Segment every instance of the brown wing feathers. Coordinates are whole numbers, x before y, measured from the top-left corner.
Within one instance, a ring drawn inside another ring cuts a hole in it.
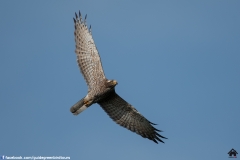
[[[159,138],[166,138],[162,136],[158,133],[156,132],[162,132],[151,125],[157,125],[149,121],[138,112],[133,106],[128,103],[113,91],[108,97],[103,100],[99,102],[100,105],[109,116],[118,124],[134,132],[135,132],[145,138],[152,140],[156,143],[158,143],[157,141],[165,143]]]
[[[105,80],[106,79],[102,67],[100,57],[91,34],[91,30],[87,28],[86,21],[87,16],[86,15],[84,21],[82,21],[81,14],[79,11],[79,18],[76,12],[75,14],[76,18],[73,18],[75,27],[74,36],[75,36],[76,48],[75,52],[77,56],[77,61],[80,69],[88,86],[89,90],[91,90],[95,92],[99,91],[101,86]]]

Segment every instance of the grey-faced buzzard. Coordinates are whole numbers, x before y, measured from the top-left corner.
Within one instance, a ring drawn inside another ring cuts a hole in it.
[[[80,68],[82,74],[88,86],[88,94],[74,105],[71,107],[70,111],[75,115],[77,115],[90,106],[95,103],[98,103],[109,116],[118,124],[136,133],[157,143],[159,141],[164,143],[160,138],[165,138],[156,132],[162,132],[152,126],[156,124],[149,121],[137,111],[134,107],[119,96],[115,91],[115,87],[117,84],[117,80],[108,80],[105,76],[102,66],[99,54],[92,37],[91,30],[91,25],[89,29],[86,24],[86,16],[84,20],[82,20],[80,10],[78,15],[75,13],[76,18],[73,18],[74,20],[75,29],[74,34],[75,36],[77,61]]]

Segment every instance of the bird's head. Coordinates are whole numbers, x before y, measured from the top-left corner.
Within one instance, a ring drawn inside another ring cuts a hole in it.
[[[115,80],[107,80],[106,83],[108,88],[113,88],[119,83]]]

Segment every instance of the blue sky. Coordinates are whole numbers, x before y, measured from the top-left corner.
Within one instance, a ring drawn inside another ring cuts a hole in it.
[[[0,3],[0,71],[1,75],[0,84],[0,124],[1,128],[0,141],[0,155],[15,156],[69,156],[73,159],[108,159],[121,160],[125,159],[152,160],[163,159],[167,160],[178,159],[190,160],[215,159],[221,160],[228,159],[228,151],[233,148],[240,153],[240,115],[240,15],[240,0],[180,1],[175,0],[163,1],[83,1],[79,0],[37,1],[2,1]],[[134,106],[149,120],[158,124],[157,128],[163,130],[162,135],[168,138],[164,144],[156,144],[133,133],[115,124],[97,104],[93,105],[78,116],[73,116],[68,109],[87,93],[87,87],[76,63],[73,19],[74,13],[79,10],[84,14],[88,14],[87,24],[92,26],[93,37],[101,57],[106,77],[110,79],[116,79],[118,83],[116,90],[118,94]]]

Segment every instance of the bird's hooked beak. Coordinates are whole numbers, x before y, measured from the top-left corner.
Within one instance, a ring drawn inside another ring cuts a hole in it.
[[[115,80],[113,80],[113,84],[116,85],[119,83]]]

